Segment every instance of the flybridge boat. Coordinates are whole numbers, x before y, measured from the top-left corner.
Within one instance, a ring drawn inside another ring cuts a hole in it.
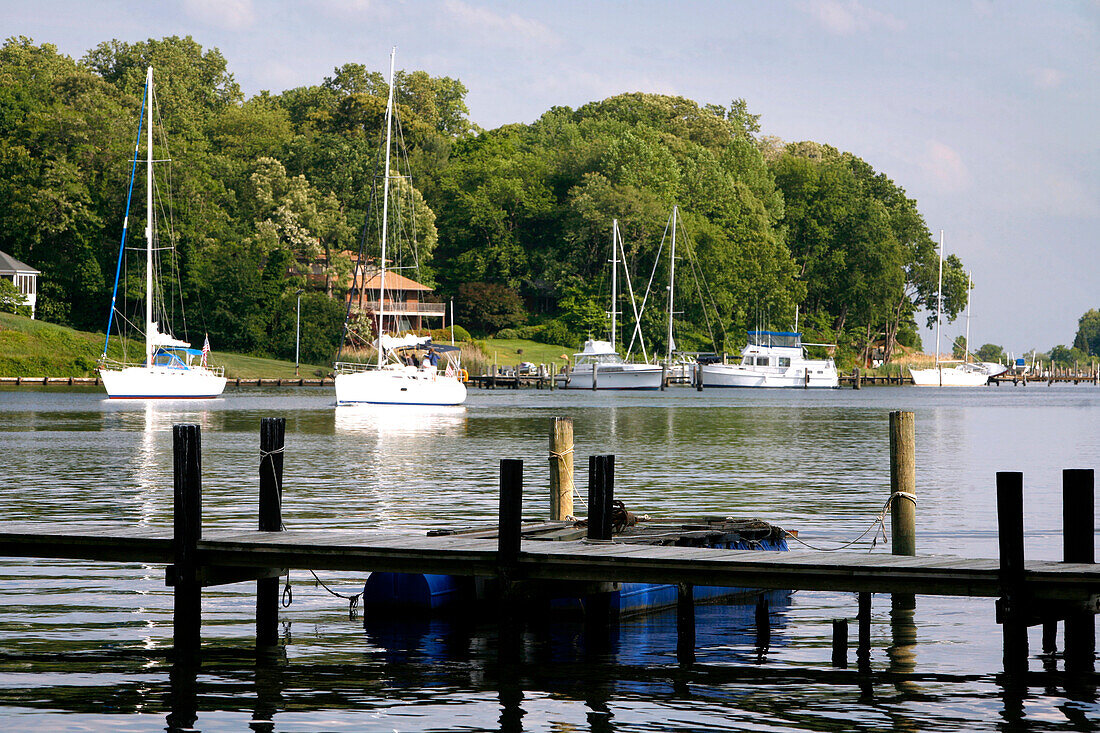
[[[593,389],[594,382],[596,389],[618,389],[655,390],[661,387],[662,369],[657,365],[625,362],[609,341],[586,340],[582,351],[574,355],[574,363],[567,373],[556,375],[561,387],[569,389]]]
[[[142,117],[148,118],[147,129],[145,264],[145,358],[142,364],[121,364],[107,360],[107,347],[116,311],[120,316],[120,324],[125,315],[116,306],[119,276],[125,251],[129,217],[129,196],[124,222],[114,289],[103,354],[100,361],[99,374],[110,399],[195,399],[216,397],[222,393],[226,382],[222,369],[208,366],[209,341],[204,342],[203,350],[192,349],[190,343],[175,338],[164,323],[167,319],[163,289],[156,284],[162,250],[171,251],[171,244],[159,246],[159,229],[155,220],[154,194],[152,110],[155,98],[153,92],[153,68],[148,67]],[[138,161],[136,146],[130,185],[131,194]],[[138,140],[141,132],[139,121]]]
[[[392,404],[449,406],[463,404],[467,395],[466,387],[460,379],[461,371],[458,361],[459,347],[433,344],[430,337],[408,336],[398,339],[382,335],[379,352],[387,355],[383,364],[343,362],[336,362],[335,391],[338,405],[361,404]]]
[[[703,387],[791,387],[836,388],[839,382],[837,370],[832,359],[816,360],[806,359],[800,332],[749,331],[748,343],[742,351],[741,363],[727,364],[714,363],[700,365]]]

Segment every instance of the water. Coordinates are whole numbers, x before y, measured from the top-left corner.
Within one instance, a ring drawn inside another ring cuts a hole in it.
[[[851,619],[853,668],[856,600],[853,594],[800,592],[774,602],[770,645],[759,650],[751,606],[699,607],[696,665],[678,665],[672,613],[627,622],[605,639],[570,623],[525,627],[516,646],[501,642],[496,624],[411,620],[401,625],[349,617],[348,602],[327,594],[307,572],[292,573],[293,604],[282,612],[283,653],[258,661],[254,652],[254,586],[250,582],[205,590],[202,669],[173,668],[170,658],[172,599],[160,565],[0,560],[0,730],[245,730],[503,730],[512,731],[755,730],[1095,730],[1100,724],[1095,675],[1065,675],[1061,659],[1040,656],[1040,629],[1031,629],[1030,676],[1005,676],[992,600],[917,596],[915,611],[892,610],[888,594],[873,597],[871,676],[831,667],[832,619]],[[917,413],[918,551],[996,557],[995,471],[1024,470],[1027,557],[1060,560],[1061,469],[1100,466],[1100,391],[1090,386],[1028,386],[949,391],[878,387],[860,390],[767,392],[675,389],[651,394],[473,391],[464,410],[335,409],[330,389],[242,389],[202,405],[108,403],[98,391],[0,390],[0,519],[163,526],[171,526],[171,425],[188,421],[202,425],[204,527],[253,529],[256,521],[259,419],[286,416],[284,520],[291,528],[356,528],[407,531],[495,521],[498,459],[525,460],[525,517],[547,515],[547,433],[551,416],[574,418],[579,488],[583,495],[587,454],[616,454],[616,494],[634,512],[662,516],[707,513],[760,517],[793,530],[814,546],[835,547],[871,529],[889,493],[887,413],[900,408]],[[363,577],[325,572],[320,578],[340,594],[358,593]]]

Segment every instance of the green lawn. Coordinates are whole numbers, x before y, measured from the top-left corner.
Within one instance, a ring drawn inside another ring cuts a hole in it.
[[[560,366],[566,363],[561,355],[567,355],[571,358],[573,353],[579,349],[581,345],[566,346],[549,345],[522,339],[485,339],[478,341],[491,364],[495,353],[498,364],[512,366],[525,361],[537,364],[555,364]]]
[[[94,376],[97,362],[103,350],[103,335],[78,331],[73,329],[6,313],[0,313],[0,376],[47,377],[77,377]],[[294,363],[284,361],[213,351],[210,359],[213,364],[224,366],[228,377],[256,378],[285,378],[294,376]],[[303,365],[300,371],[302,377],[315,377],[331,372],[331,366]],[[109,352],[111,358],[121,361],[122,353],[118,340],[113,338]],[[141,358],[140,354],[130,353],[131,358]]]

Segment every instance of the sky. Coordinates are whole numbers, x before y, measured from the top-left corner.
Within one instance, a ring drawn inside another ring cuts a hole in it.
[[[762,133],[788,141],[815,140],[852,152],[892,179],[916,200],[928,226],[973,273],[971,339],[975,346],[993,342],[1014,353],[1072,343],[1080,316],[1100,299],[1100,0],[1011,1],[735,0],[498,2],[489,0],[99,0],[0,0],[2,37],[27,36],[78,59],[100,42],[190,35],[205,48],[219,48],[246,96],[318,83],[344,63],[357,62],[384,72],[391,46],[397,46],[398,67],[462,80],[467,89],[471,121],[487,129],[514,122],[531,123],[552,106],[577,106],[624,92],[669,93],[720,105],[744,97],[751,112],[761,116]],[[962,318],[944,327],[943,351],[966,326]],[[924,331],[926,352],[935,339]]]

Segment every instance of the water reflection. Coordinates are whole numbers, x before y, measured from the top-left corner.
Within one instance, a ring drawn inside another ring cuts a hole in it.
[[[465,428],[466,420],[466,408],[461,406],[387,405],[340,405],[335,408],[335,426],[338,433],[355,434],[365,437],[390,438],[420,438],[431,440],[460,437]]]

